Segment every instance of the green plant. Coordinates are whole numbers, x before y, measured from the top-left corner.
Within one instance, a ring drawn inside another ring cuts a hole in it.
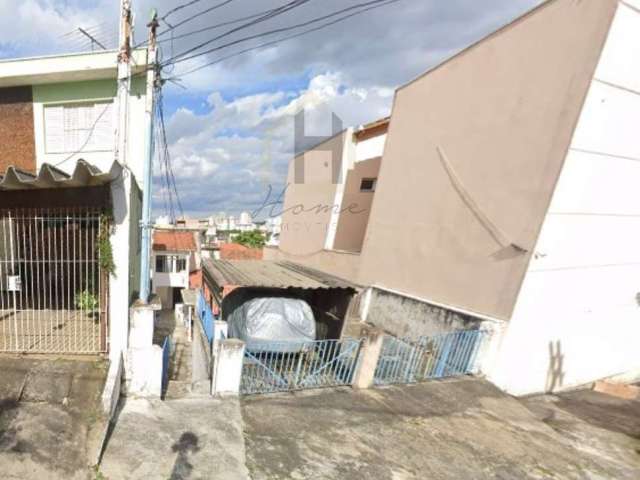
[[[255,231],[242,232],[234,236],[233,239],[234,242],[245,246],[251,248],[261,248],[264,246],[266,241],[263,233],[257,230],[253,230]]]
[[[80,309],[89,312],[93,312],[99,309],[99,301],[97,295],[88,290],[84,290],[76,293],[74,302],[77,309]]]
[[[111,213],[107,212],[101,215],[100,220],[100,226],[98,238],[98,249],[100,266],[103,271],[114,276],[116,275],[116,270],[113,258],[113,253],[110,238],[112,227],[112,217]]]

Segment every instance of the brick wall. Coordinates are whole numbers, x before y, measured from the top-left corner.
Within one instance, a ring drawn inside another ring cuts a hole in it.
[[[263,248],[255,249],[249,248],[243,245],[232,243],[229,243],[220,245],[220,260],[261,260],[263,257]]]
[[[23,170],[35,173],[36,169],[35,152],[34,119],[33,114],[32,91],[30,86],[22,87],[0,88],[0,174],[3,174],[8,166],[12,165]]]

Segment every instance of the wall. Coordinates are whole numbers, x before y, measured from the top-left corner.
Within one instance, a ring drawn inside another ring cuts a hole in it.
[[[108,151],[88,151],[84,150],[75,154],[64,153],[46,154],[44,135],[44,107],[48,104],[79,102],[89,100],[114,100],[117,86],[115,78],[111,79],[39,85],[33,85],[33,102],[36,151],[38,167],[45,163],[56,165],[63,170],[71,173],[78,159],[83,159],[104,171],[108,170],[115,159],[114,155],[117,124],[117,108],[113,109],[113,122],[114,148]],[[127,154],[127,162],[142,189],[143,187],[144,134],[143,127],[145,123],[144,112],[144,106],[146,89],[146,78],[141,76],[133,78],[129,100],[129,112],[128,116],[129,130]]]
[[[336,169],[340,171],[340,164],[347,135],[344,132],[335,136],[294,159],[290,162],[287,180],[288,185],[284,201],[280,242],[280,248],[285,252],[296,255],[314,253],[324,248],[332,212],[336,209],[335,200],[337,185]]]
[[[483,320],[473,316],[428,303],[418,299],[372,287],[370,293],[365,294],[366,309],[364,321],[368,323],[381,328],[395,336],[414,338],[420,336],[430,336],[459,330],[477,328]]]
[[[509,319],[571,137],[616,5],[617,0],[555,0],[547,3],[402,88],[396,94],[383,161],[363,249],[360,282],[389,288],[500,319]],[[438,154],[438,146],[445,152],[445,159]]]
[[[276,247],[264,247],[264,260],[284,260],[293,262],[323,271],[349,281],[356,282],[360,261],[360,255],[352,252],[322,250],[309,255],[290,255]]]
[[[379,173],[381,157],[365,160],[356,162],[348,172],[344,188],[340,214],[337,227],[333,246],[334,250],[343,250],[355,252],[361,251],[368,222],[375,192],[360,192],[362,178],[377,178]]]
[[[628,372],[640,374],[640,294],[640,199],[637,194],[640,183],[640,65],[640,15],[622,3],[617,12],[590,90],[536,247],[536,257],[531,262],[510,324],[504,338],[496,367],[490,375],[492,380],[511,393],[522,394],[547,390],[557,390]]]
[[[263,248],[249,248],[240,244],[224,243],[220,245],[219,252],[219,258],[222,260],[258,260],[263,258]]]
[[[31,87],[0,88],[0,175],[4,174],[7,167],[12,165],[25,171],[35,173],[35,160],[34,124]]]

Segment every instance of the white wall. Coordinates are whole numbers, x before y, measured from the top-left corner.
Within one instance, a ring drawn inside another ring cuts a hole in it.
[[[494,368],[488,375],[498,386],[514,394],[564,389],[622,373],[640,372],[640,29],[640,14],[621,3],[615,18],[589,93],[536,247],[536,255],[530,265]]]
[[[383,156],[384,148],[387,136],[386,133],[356,143],[356,162]]]

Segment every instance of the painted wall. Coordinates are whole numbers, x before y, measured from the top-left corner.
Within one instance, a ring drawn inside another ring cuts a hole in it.
[[[557,390],[583,384],[604,377],[633,372],[640,374],[640,198],[638,194],[640,181],[640,15],[622,3],[618,9],[600,61],[536,247],[536,256],[531,262],[510,324],[503,340],[496,365],[490,375],[492,380],[511,393],[522,394],[547,390]]]
[[[347,135],[343,132],[331,138],[314,148],[297,157],[290,162],[287,180],[288,185],[284,201],[280,242],[280,248],[287,253],[295,255],[307,255],[320,251],[324,248],[328,229],[331,222],[332,212],[337,209],[335,202],[337,183],[336,169],[340,170],[340,164]]]
[[[32,90],[30,86],[24,87],[0,88],[0,176],[4,173],[7,167],[12,165],[25,171],[35,173],[34,150],[35,152],[33,119]]]
[[[547,3],[397,91],[371,216],[363,248],[359,282],[402,291],[429,300],[501,319],[509,319],[562,164],[617,3],[617,0],[556,0]],[[437,152],[439,146],[445,153],[446,161]],[[513,249],[511,242],[526,250]]]
[[[45,133],[44,110],[45,106],[50,105],[106,100],[114,101],[116,94],[116,79],[111,79],[38,85],[33,85],[33,103],[36,153],[38,169],[43,163],[50,163],[67,172],[72,172],[78,159],[83,159],[104,171],[109,169],[114,160],[115,144],[117,129],[117,109],[114,104],[112,115],[113,131],[113,148],[109,150],[97,151],[88,151],[86,147],[77,153],[47,153],[45,146]],[[142,181],[144,150],[144,116],[146,85],[146,79],[141,76],[132,79],[128,118],[129,130],[127,149],[127,163],[142,188]]]
[[[380,170],[381,156],[356,162],[348,172],[345,183],[339,217],[333,245],[333,249],[357,252],[361,251],[374,197],[375,192],[360,192],[362,178],[377,178]]]
[[[293,262],[323,271],[349,281],[356,282],[358,277],[358,271],[360,264],[360,255],[352,252],[322,250],[311,255],[290,255],[276,247],[265,247],[263,250],[263,258],[266,260],[284,260]]]

